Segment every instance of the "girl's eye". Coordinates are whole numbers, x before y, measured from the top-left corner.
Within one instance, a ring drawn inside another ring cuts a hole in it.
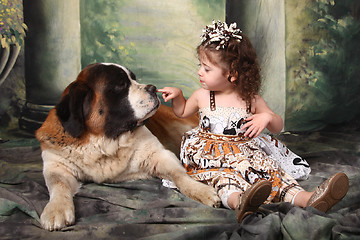
[[[210,70],[210,68],[205,65],[204,65],[200,63],[199,65],[198,63],[198,67],[201,68],[203,68],[205,72],[209,72]]]

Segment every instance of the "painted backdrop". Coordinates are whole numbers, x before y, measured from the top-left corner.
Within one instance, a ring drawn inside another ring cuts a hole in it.
[[[262,70],[264,96],[273,110],[280,115],[284,111],[286,129],[294,131],[319,130],[327,126],[344,125],[356,123],[359,127],[360,107],[360,46],[360,1],[356,0],[250,0],[227,0],[227,20],[232,21],[237,21],[249,35],[258,53]]]
[[[195,49],[199,43],[202,27],[210,23],[214,19],[225,20],[225,0],[173,0],[169,1],[157,0],[80,0],[82,55],[81,61],[83,66],[95,62],[115,62],[125,65],[135,73],[138,81],[153,84],[160,88],[167,86],[176,86],[181,88],[186,96],[190,96],[193,90],[200,87],[197,77],[198,65]]]
[[[25,22],[29,27],[25,41],[26,55],[23,48],[15,65],[8,77],[0,87],[0,125],[1,137],[17,130],[18,121],[33,117],[39,117],[31,127],[35,128],[47,112],[56,102],[64,86],[74,80],[79,70],[87,64],[95,62],[115,62],[128,66],[137,76],[139,82],[155,84],[159,88],[170,85],[182,88],[186,96],[190,96],[191,92],[200,86],[197,77],[197,61],[195,49],[199,42],[202,27],[215,19],[236,21],[241,28],[251,39],[258,53],[262,69],[263,85],[263,95],[273,110],[284,117],[286,129],[292,131],[320,129],[335,124],[345,125],[354,122],[358,125],[360,98],[359,62],[360,22],[360,1],[356,0],[226,0],[151,0],[24,0]],[[49,86],[42,89],[37,86],[38,80]],[[7,1],[2,1],[5,10]]]
[[[287,105],[286,112],[287,128],[292,129],[304,130],[321,128],[330,124],[343,125],[356,121],[360,116],[360,42],[360,0],[318,0],[314,1],[310,0],[298,1],[292,0],[285,2],[286,12],[286,37],[287,87]]]

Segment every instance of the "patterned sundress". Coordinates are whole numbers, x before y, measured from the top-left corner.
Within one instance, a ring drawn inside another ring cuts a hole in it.
[[[272,184],[272,190],[266,202],[267,203],[274,201],[286,201],[290,202],[296,193],[303,190],[298,184],[295,179],[285,172],[273,158],[262,149],[260,138],[250,138],[243,135],[244,132],[240,131],[242,126],[251,114],[242,108],[226,107],[215,106],[213,102],[210,108],[203,108],[199,110],[199,126],[191,131],[186,132],[183,138],[181,147],[180,158],[188,174],[194,179],[205,183],[214,187],[217,191],[225,207],[227,207],[227,199],[232,192],[245,192],[251,185],[260,180],[269,180]]]

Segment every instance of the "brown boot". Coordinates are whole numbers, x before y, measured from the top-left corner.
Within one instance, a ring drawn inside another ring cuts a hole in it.
[[[270,182],[266,180],[262,180],[257,182],[248,189],[241,195],[239,197],[239,203],[236,209],[235,210],[237,218],[237,220],[240,224],[244,218],[244,217],[253,213],[256,212],[260,205],[263,204],[266,199],[267,199],[271,192],[272,186],[271,182]]]
[[[349,186],[349,181],[347,175],[341,172],[335,174],[331,177],[325,181],[319,186],[317,188],[313,194],[310,198],[307,205],[315,208],[325,213],[343,198],[346,194],[348,190]]]

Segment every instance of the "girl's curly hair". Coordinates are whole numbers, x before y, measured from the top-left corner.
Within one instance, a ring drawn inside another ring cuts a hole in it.
[[[229,39],[227,46],[223,49],[216,50],[218,43],[216,42],[210,43],[206,41],[200,44],[197,48],[197,53],[199,58],[205,56],[213,64],[222,68],[224,74],[229,73],[229,82],[232,76],[233,77],[237,78],[233,83],[239,94],[246,103],[248,112],[251,112],[251,103],[255,96],[259,93],[261,85],[260,71],[260,67],[257,60],[257,55],[255,50],[247,36],[242,33],[242,38],[241,43],[235,39]]]

